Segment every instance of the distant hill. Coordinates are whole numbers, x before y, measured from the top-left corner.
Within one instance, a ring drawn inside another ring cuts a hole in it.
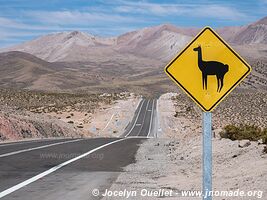
[[[99,38],[82,32],[74,31],[72,32],[66,32],[51,34],[46,35],[31,41],[26,42],[22,44],[9,48],[5,49],[5,51],[20,51],[32,54],[36,56],[45,60],[53,62],[58,61],[79,61],[84,60],[84,58],[90,57],[90,53],[92,50],[92,54],[98,55],[95,50],[99,47],[108,46],[114,44],[116,39],[111,38],[105,39],[107,38]],[[98,52],[102,55],[102,52]],[[104,48],[100,48],[103,50]]]
[[[165,64],[144,58],[138,58],[134,56],[122,57],[116,57],[107,62],[105,59],[101,61],[97,60],[88,62],[48,62],[27,53],[15,51],[0,53],[0,88],[10,88],[43,91],[68,92],[82,91],[89,93],[107,92],[126,91],[140,91],[139,86],[144,86],[144,90],[150,90],[149,84],[153,85],[166,77],[162,78],[161,67]],[[157,89],[161,88],[159,85]]]
[[[147,57],[151,57],[159,59],[169,59],[193,37],[184,34],[187,30],[179,29],[171,25],[164,25],[155,27],[147,28],[124,34],[118,37],[110,38],[102,38],[93,36],[86,33],[76,31],[70,32],[65,32],[46,35],[36,39],[10,48],[4,49],[4,51],[20,51],[32,54],[38,57],[51,62],[60,61],[65,61],[69,62],[78,61],[89,61],[94,58],[119,56],[119,54],[132,54]]]
[[[242,45],[247,44],[252,45],[254,44],[267,45],[267,17],[264,18],[256,22],[244,27],[242,27],[234,34],[233,34],[232,38],[229,39],[231,43]]]
[[[53,65],[30,54],[16,51],[12,51],[14,52],[1,53],[0,56],[0,83],[2,87],[6,87],[23,88],[29,87],[36,81],[42,77],[42,75],[52,73],[56,70],[54,68],[53,70]]]
[[[171,25],[163,25],[159,26],[146,28],[119,36],[117,39],[117,44],[113,47],[117,50],[122,53],[126,52],[145,57],[149,57],[154,59],[169,60],[192,39],[192,37],[183,33],[187,32],[185,30],[181,30]]]
[[[77,75],[70,64],[58,63],[52,63],[45,61],[30,54],[22,52],[14,51],[10,51],[12,52],[0,53],[0,84],[2,88],[28,89],[33,90],[47,90],[51,91],[71,89],[79,87],[84,81],[80,76],[81,72]],[[89,85],[90,80],[87,81]],[[78,67],[77,70],[81,71]]]

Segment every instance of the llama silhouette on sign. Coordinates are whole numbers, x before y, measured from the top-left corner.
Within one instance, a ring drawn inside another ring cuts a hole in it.
[[[228,72],[229,68],[229,66],[220,62],[216,61],[203,61],[202,58],[202,51],[201,46],[199,46],[193,49],[193,50],[198,52],[198,66],[202,73],[202,79],[203,89],[206,89],[207,91],[207,76],[210,75],[216,75],[217,81],[217,92],[220,92],[223,87],[224,81],[224,77],[227,72]]]

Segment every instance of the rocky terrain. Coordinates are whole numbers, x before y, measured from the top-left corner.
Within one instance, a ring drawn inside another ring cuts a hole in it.
[[[55,93],[48,93],[5,89],[1,89],[0,94],[0,99],[1,103],[0,108],[0,140],[15,140],[29,138],[65,137],[92,137],[96,136],[96,133],[88,128],[85,124],[90,124],[93,118],[96,122],[98,118],[93,116],[98,112],[98,110],[115,104],[116,100],[124,100],[131,95],[127,93],[113,94],[94,94],[96,95],[88,94],[77,94]],[[134,104],[128,104],[124,106],[131,108],[137,106]],[[75,121],[75,117],[74,114],[79,115],[79,123]],[[103,122],[107,122],[102,118]],[[110,117],[108,114],[106,117]]]
[[[0,141],[10,140],[14,140],[14,141],[23,139],[36,138],[41,138],[62,137],[66,138],[71,137],[78,137],[91,136],[88,134],[86,134],[75,127],[66,124],[59,120],[55,118],[48,117],[44,115],[38,115],[28,112],[21,112],[15,111],[11,109],[9,110],[6,109],[2,110],[1,108],[0,115]]]
[[[136,156],[136,163],[127,166],[110,188],[111,191],[122,191],[125,189],[128,191],[138,191],[136,197],[130,197],[134,200],[140,199],[144,200],[155,199],[159,199],[163,198],[167,200],[177,199],[194,200],[201,200],[202,196],[183,196],[181,191],[201,191],[202,179],[202,144],[200,134],[193,137],[184,138],[176,132],[175,139],[164,139],[160,138],[146,141],[140,146]],[[232,141],[228,139],[222,140],[215,138],[213,141],[213,191],[244,191],[245,194],[250,191],[255,191],[255,196],[236,196],[234,197],[214,195],[212,199],[219,200],[225,199],[226,200],[234,199],[241,200],[251,200],[264,198],[266,195],[266,180],[267,176],[266,165],[267,154],[262,154],[263,145],[258,145],[256,141],[246,147],[240,148],[238,141]],[[143,188],[150,192],[162,190],[169,191],[173,191],[174,196],[170,196],[164,195],[159,197],[141,196],[140,192]],[[105,197],[104,200],[112,200],[118,199],[118,197]]]
[[[228,96],[214,109],[212,118],[213,122],[213,130],[218,134],[222,129],[222,128],[229,124],[238,125],[240,124],[255,125],[262,128],[265,128],[267,123],[267,97],[267,92],[251,92],[247,90],[241,91],[234,91]],[[162,132],[168,137],[168,135],[175,135],[175,132],[178,132],[183,135],[187,135],[190,137],[194,134],[199,134],[202,130],[202,110],[188,97],[184,94],[169,93],[164,95],[160,97],[159,102],[159,110],[162,116],[161,119]]]

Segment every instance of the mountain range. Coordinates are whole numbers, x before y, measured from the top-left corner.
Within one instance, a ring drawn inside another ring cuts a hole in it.
[[[106,38],[95,36],[82,32],[77,31],[56,33],[43,36],[27,42],[12,47],[1,49],[0,58],[0,85],[4,87],[12,87],[39,90],[86,90],[89,88],[94,92],[105,88],[125,90],[132,88],[147,87],[145,90],[155,89],[161,91],[171,85],[162,72],[163,68],[169,60],[175,56],[201,29],[195,28],[186,28],[178,27],[168,24],[150,27],[126,33],[117,37]],[[215,30],[236,50],[255,67],[255,71],[251,77],[247,80],[247,87],[254,88],[266,89],[267,81],[266,69],[267,51],[267,16],[251,24],[243,26],[219,28]],[[153,84],[160,85],[157,89]]]

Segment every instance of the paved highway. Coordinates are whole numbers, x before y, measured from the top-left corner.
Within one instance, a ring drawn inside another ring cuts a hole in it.
[[[95,187],[101,191],[109,188],[113,182],[122,171],[124,167],[134,162],[136,152],[140,143],[147,138],[155,137],[157,133],[156,104],[156,99],[142,99],[139,104],[132,121],[128,126],[121,138],[105,138],[83,139],[56,139],[36,140],[30,141],[4,144],[0,144],[0,199],[11,200],[27,200],[31,199],[36,200],[41,200],[64,199],[68,200],[77,199],[85,200],[92,199],[101,199],[101,197],[96,197],[92,196],[92,191]]]
[[[155,99],[143,99],[139,104],[134,117],[130,125],[130,126],[123,136],[128,137],[155,137],[156,135],[156,106],[157,100]]]

